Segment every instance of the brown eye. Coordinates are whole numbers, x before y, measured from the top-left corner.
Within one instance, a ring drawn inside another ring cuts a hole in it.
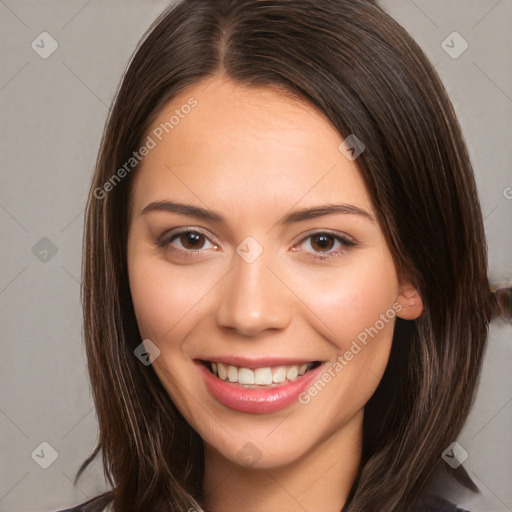
[[[297,247],[302,246],[301,252],[309,253],[309,256],[315,259],[324,260],[339,257],[345,254],[349,248],[355,246],[356,242],[352,241],[347,237],[332,233],[326,232],[317,232],[305,237]],[[304,248],[305,245],[310,247]]]
[[[318,234],[311,237],[311,245],[314,250],[323,251],[329,251],[333,247],[335,240],[332,235],[324,234]]]
[[[197,232],[191,231],[179,234],[176,238],[178,238],[185,249],[196,250],[202,248],[205,242],[206,238],[203,234]]]
[[[218,249],[218,246],[212,242],[208,236],[199,231],[190,229],[178,232],[172,230],[161,235],[156,242],[157,246],[161,248],[167,252],[171,252],[178,256],[194,256],[202,252],[207,252],[206,249]]]

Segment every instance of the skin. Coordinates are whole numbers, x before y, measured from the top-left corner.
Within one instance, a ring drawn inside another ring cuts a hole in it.
[[[361,214],[337,213],[283,225],[278,220],[290,211],[331,203],[345,203],[362,209],[375,219],[375,211],[355,161],[350,161],[337,149],[343,139],[325,117],[312,107],[271,88],[247,88],[220,75],[189,88],[171,101],[156,119],[148,133],[167,119],[192,96],[199,102],[146,156],[134,178],[127,254],[130,287],[141,336],[159,346],[160,354],[152,364],[155,372],[188,422],[201,436],[205,444],[205,490],[211,512],[280,510],[293,512],[306,510],[339,511],[345,502],[360,461],[364,405],[373,394],[386,367],[391,345],[394,318],[306,405],[296,402],[284,410],[268,414],[255,414],[230,410],[210,396],[198,374],[193,358],[231,354],[249,357],[283,356],[333,362],[349,349],[353,340],[395,304],[400,306],[400,318],[415,319],[422,313],[422,302],[413,286],[397,276],[392,256],[377,222]],[[211,209],[223,216],[226,222],[207,220],[167,211],[140,212],[154,201],[174,201]],[[178,235],[167,248],[157,246],[158,236],[175,227],[203,232],[195,247]],[[254,262],[248,264],[235,250],[248,235],[254,238],[264,251]],[[255,462],[244,461],[238,453],[250,441],[262,456]],[[319,232],[333,233],[322,246],[312,235]],[[357,244],[349,247],[336,240],[336,234]],[[326,260],[314,258],[327,252],[338,256]],[[186,259],[185,252],[197,251]]]

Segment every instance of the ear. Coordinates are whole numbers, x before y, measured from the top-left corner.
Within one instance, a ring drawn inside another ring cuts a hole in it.
[[[409,282],[405,282],[399,285],[399,293],[397,297],[397,301],[400,305],[401,309],[397,311],[397,317],[407,320],[415,320],[423,313],[423,302],[416,288]]]

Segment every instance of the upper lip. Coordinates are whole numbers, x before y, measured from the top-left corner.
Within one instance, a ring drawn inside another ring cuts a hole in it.
[[[310,358],[294,358],[272,357],[257,358],[255,357],[248,357],[229,355],[224,356],[208,356],[196,358],[197,361],[203,361],[221,363],[238,367],[243,367],[252,369],[277,366],[301,365],[318,361],[318,359]]]

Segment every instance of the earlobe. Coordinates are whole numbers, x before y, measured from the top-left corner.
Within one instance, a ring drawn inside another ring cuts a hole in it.
[[[415,287],[410,283],[405,283],[400,286],[399,293],[396,301],[400,304],[401,308],[397,313],[397,317],[407,320],[415,320],[423,313],[423,302],[420,295]]]

